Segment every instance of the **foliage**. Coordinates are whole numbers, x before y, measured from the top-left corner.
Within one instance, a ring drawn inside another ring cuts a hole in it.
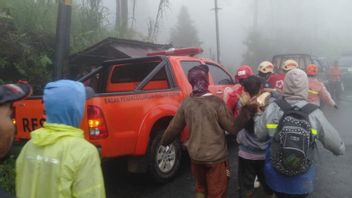
[[[172,28],[171,33],[170,39],[174,47],[198,47],[201,45],[201,41],[199,40],[197,31],[191,19],[187,9],[184,5],[180,11],[177,22],[176,27]]]
[[[0,164],[0,185],[2,189],[8,192],[13,195],[15,195],[15,157],[12,155],[11,154],[8,158],[1,163]]]
[[[54,57],[55,47],[55,40],[58,0],[0,0],[0,75],[0,83],[9,82],[14,82],[21,79],[27,80],[34,88],[36,93],[40,93],[44,84],[52,78],[52,65]],[[72,9],[71,36],[71,52],[76,52],[85,48],[109,36],[113,35],[112,31],[105,27],[108,23],[106,16],[106,10],[101,4],[101,0],[82,0],[73,4]]]
[[[157,36],[159,32],[160,25],[160,21],[163,17],[167,8],[169,8],[170,2],[170,0],[160,0],[159,3],[157,13],[155,19],[151,19],[151,17],[148,21],[148,29],[147,29],[148,34],[146,40],[149,41],[153,42],[156,41]]]

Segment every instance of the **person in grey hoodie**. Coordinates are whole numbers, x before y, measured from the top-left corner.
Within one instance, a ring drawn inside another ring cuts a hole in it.
[[[273,190],[278,198],[285,197],[306,197],[308,194],[313,192],[313,183],[315,175],[315,168],[314,161],[306,173],[296,176],[285,176],[276,171],[272,166],[270,145],[267,150],[264,169],[264,172],[267,185]],[[337,155],[342,155],[345,151],[345,146],[336,130],[329,122],[320,109],[317,109],[310,114],[309,115],[309,120],[314,132],[313,133],[326,149]],[[308,90],[308,78],[304,71],[297,69],[293,69],[287,73],[284,80],[283,95],[284,99],[292,106],[296,106],[300,108],[307,104]],[[284,113],[276,103],[271,103],[265,110],[264,112],[257,112],[255,118],[255,125],[254,129],[256,136],[260,139],[265,141],[268,137],[272,138],[277,131],[276,127]]]

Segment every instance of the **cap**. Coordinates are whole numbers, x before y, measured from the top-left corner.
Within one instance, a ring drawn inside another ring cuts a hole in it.
[[[20,100],[31,95],[32,93],[32,88],[28,83],[24,81],[21,81],[16,84],[8,84],[0,85],[0,105],[10,102],[14,102],[15,101]]]
[[[246,65],[242,65],[236,70],[236,74],[235,76],[236,80],[239,80],[247,78],[250,76],[254,75],[254,74],[250,66]]]

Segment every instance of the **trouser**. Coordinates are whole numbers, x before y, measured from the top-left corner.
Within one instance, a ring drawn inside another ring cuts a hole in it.
[[[329,90],[332,97],[335,101],[335,102],[339,102],[340,98],[341,90],[341,82],[339,81],[329,81]]]
[[[308,194],[298,195],[294,195],[282,193],[275,192],[276,197],[279,198],[304,198],[308,196]]]
[[[195,186],[196,196],[199,196],[201,194],[208,198],[225,198],[227,194],[227,190],[229,177],[229,170],[228,161],[218,163],[214,164],[196,164],[192,162],[191,168],[192,170],[192,174],[195,180]]]
[[[255,177],[257,176],[263,188],[264,192],[268,195],[272,195],[273,193],[272,191],[266,184],[264,176],[264,165],[265,161],[263,160],[250,160],[239,157],[238,160],[238,164],[239,196],[240,198],[251,197],[253,196],[254,190],[254,185]]]

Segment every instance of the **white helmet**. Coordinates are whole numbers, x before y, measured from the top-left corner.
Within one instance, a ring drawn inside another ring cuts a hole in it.
[[[295,60],[290,59],[286,60],[283,64],[282,67],[283,70],[287,71],[291,70],[295,68],[298,68],[298,64]]]
[[[272,63],[268,61],[264,61],[260,63],[258,67],[258,71],[260,71],[262,73],[273,73],[273,71],[274,67]]]

